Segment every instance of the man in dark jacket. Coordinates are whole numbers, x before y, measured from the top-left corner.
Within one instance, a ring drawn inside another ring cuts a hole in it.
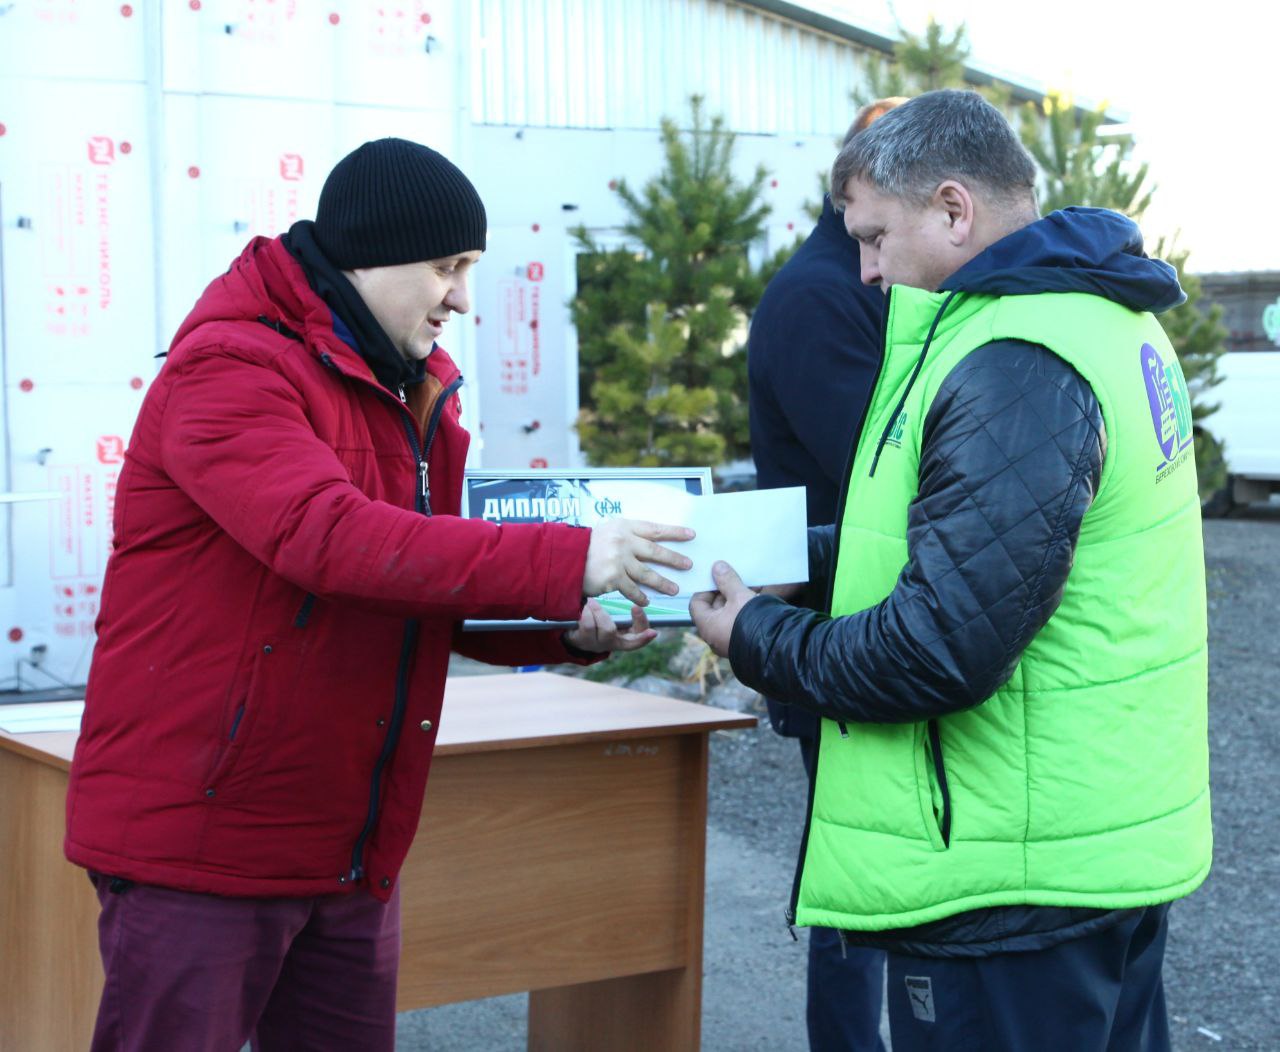
[[[468,310],[467,275],[486,245],[485,209],[468,178],[439,153],[402,139],[363,145],[337,165],[323,186],[317,217],[274,239],[257,238],[206,291],[180,329],[140,411],[119,485],[98,639],[67,799],[66,856],[89,869],[102,905],[100,936],[106,978],[93,1049],[239,1048],[253,1035],[257,1048],[392,1050],[399,941],[398,873],[418,825],[451,649],[500,664],[588,661],[611,648],[632,649],[652,640],[639,605],[631,631],[621,634],[590,597],[617,587],[643,605],[639,584],[676,591],[642,560],[683,568],[689,561],[655,542],[688,539],[690,531],[619,520],[593,531],[561,525],[501,525],[458,517],[468,437],[459,420],[459,371],[435,341],[450,317]],[[568,632],[461,634],[462,618],[577,620]]]
[[[878,290],[860,281],[859,251],[827,195],[818,222],[807,239],[770,282],[752,318],[748,357],[751,448],[760,489],[805,486],[809,526],[828,526],[835,522],[837,501],[854,429],[870,392],[879,359],[884,298]],[[806,1020],[810,1047],[815,1052],[870,1052],[883,1047],[879,1034],[885,955],[872,948],[847,948],[832,929],[814,926],[809,932]],[[767,698],[771,726],[780,735],[797,739],[809,780],[816,760],[819,719],[812,711]],[[846,142],[904,99],[885,98],[864,106],[848,129]]]
[[[836,528],[810,531],[811,576],[828,584],[821,611],[789,605],[779,595],[754,595],[724,563],[713,569],[719,592],[695,597],[691,610],[701,633],[745,683],[823,716],[815,786],[791,907],[796,922],[837,927],[849,942],[886,948],[894,1050],[1167,1050],[1169,1041],[1161,976],[1169,903],[1199,886],[1210,866],[1204,577],[1189,398],[1177,357],[1153,314],[1184,301],[1172,267],[1144,256],[1138,228],[1117,213],[1075,208],[1036,218],[1033,164],[1000,113],[972,92],[938,91],[903,104],[843,148],[832,169],[832,197],[861,248],[862,280],[886,289],[886,335],[876,383],[860,423]],[[1160,762],[1147,762],[1157,734]]]

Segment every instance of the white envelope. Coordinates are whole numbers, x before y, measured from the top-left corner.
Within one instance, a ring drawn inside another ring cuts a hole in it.
[[[808,581],[808,555],[806,501],[803,487],[697,496],[674,492],[662,495],[644,508],[644,517],[651,521],[692,527],[697,535],[693,541],[663,544],[691,558],[694,568],[683,572],[657,565],[657,571],[680,586],[680,597],[686,601],[694,592],[715,590],[710,568],[718,559],[729,563],[749,587]],[[669,605],[678,599],[645,589],[652,598]]]

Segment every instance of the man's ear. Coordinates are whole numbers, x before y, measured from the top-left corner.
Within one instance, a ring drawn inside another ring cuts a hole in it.
[[[967,243],[973,233],[974,221],[974,200],[968,189],[962,184],[954,180],[946,180],[939,185],[934,194],[934,202],[941,210],[948,229],[948,238],[953,246],[959,247]]]

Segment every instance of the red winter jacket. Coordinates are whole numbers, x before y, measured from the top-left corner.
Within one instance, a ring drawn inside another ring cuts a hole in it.
[[[555,632],[461,635],[462,617],[577,619],[590,531],[561,525],[504,525],[457,518],[468,435],[459,422],[458,369],[439,348],[427,360],[428,376],[402,403],[378,384],[363,360],[334,333],[331,314],[280,241],[258,238],[204,294],[175,337],[167,362],[144,400],[119,482],[114,529],[82,728],[70,776],[65,849],[69,860],[99,872],[183,890],[245,896],[301,896],[367,887],[386,900],[416,830],[439,719],[450,646],[481,659],[513,664],[572,660]],[[421,509],[420,462],[429,482],[430,509]]]

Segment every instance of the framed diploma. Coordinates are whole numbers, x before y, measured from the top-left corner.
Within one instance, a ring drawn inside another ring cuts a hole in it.
[[[712,484],[710,468],[587,468],[583,469],[471,470],[465,471],[461,516],[499,523],[560,523],[588,527],[614,517],[663,520],[646,509],[662,503],[672,490],[695,496],[711,495]],[[687,605],[679,602],[664,607],[662,598],[656,598],[644,609],[653,626],[689,625]],[[521,628],[569,627],[572,623],[556,623],[532,619],[516,621],[469,620],[463,623],[466,631]],[[631,602],[618,592],[597,598],[606,611],[619,623],[629,623]]]

